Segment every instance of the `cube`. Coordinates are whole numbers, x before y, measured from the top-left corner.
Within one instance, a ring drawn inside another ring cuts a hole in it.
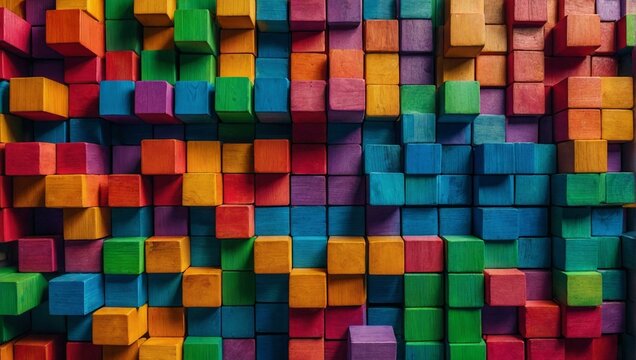
[[[252,90],[253,86],[251,81],[246,77],[220,77],[216,79],[215,102],[215,110],[221,121],[232,123],[250,123],[254,122],[254,117],[252,105]]]
[[[480,104],[479,83],[475,81],[447,81],[439,88],[440,103],[439,101],[440,111],[438,121],[443,122],[458,122],[462,123],[471,122],[480,112]]]
[[[49,312],[53,315],[87,315],[104,305],[104,283],[102,274],[65,274],[52,279],[49,283]]]
[[[326,271],[319,269],[293,269],[290,274],[289,291],[289,308],[325,308],[327,303],[327,290]]]
[[[524,272],[514,269],[488,269],[484,271],[485,279],[485,300],[488,305],[493,306],[523,306],[526,302],[526,280]]]
[[[367,238],[369,245],[369,266],[368,274],[373,275],[402,275],[404,272],[404,242],[402,238],[398,236],[371,236]]]
[[[216,33],[216,29],[209,10],[205,9],[179,9],[174,12],[174,44],[180,51],[189,53],[217,54]]]
[[[258,274],[286,274],[290,272],[292,267],[292,241],[290,236],[258,236],[254,244],[254,272]]]
[[[592,271],[571,272],[563,271],[555,271],[553,274],[553,287],[556,299],[562,304],[568,306],[582,307],[587,306],[599,306],[602,302],[602,277],[600,273]]]
[[[366,243],[363,237],[345,237],[333,236],[329,238],[327,246],[327,270],[330,275],[333,274],[343,275],[348,274],[359,274],[361,275],[366,273]]]
[[[482,272],[484,269],[484,243],[481,239],[471,236],[444,236],[446,251],[446,272],[453,273]]]
[[[189,238],[185,236],[178,237],[160,236],[154,236],[149,238],[145,242],[145,248],[146,272],[151,273],[179,273],[184,271],[190,266],[190,253]]]
[[[348,343],[349,345],[349,357],[352,359],[364,358],[370,360],[390,359],[397,357],[397,342],[392,327],[388,326],[350,326]]]
[[[222,205],[216,208],[216,237],[220,239],[240,239],[249,238],[254,235],[254,207],[251,205]]]
[[[217,268],[197,267],[190,267],[183,273],[182,288],[183,307],[220,307],[222,303],[221,296],[221,270]]]

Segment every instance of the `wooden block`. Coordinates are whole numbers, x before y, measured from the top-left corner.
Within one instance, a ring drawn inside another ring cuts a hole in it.
[[[460,58],[450,58],[436,57],[436,83],[440,85],[448,81],[475,81],[475,59],[471,58],[470,59]]]
[[[479,112],[480,108],[479,83],[474,81],[450,81],[443,84],[439,90],[439,96],[440,117],[438,120],[442,122],[470,122]]]
[[[616,47],[619,52],[630,51],[634,46],[636,42],[636,38],[631,35],[632,33],[631,29],[635,28],[634,27],[636,18],[631,14],[623,16],[616,24],[617,32],[617,40]]]
[[[223,198],[223,181],[220,173],[186,173],[183,177],[183,195],[182,204],[185,206],[214,206],[221,205]]]
[[[93,84],[71,84],[68,88],[68,96],[69,100],[68,117],[78,117],[82,118],[87,117],[99,117],[99,85]]]
[[[290,203],[290,176],[287,174],[257,174],[255,177],[255,205],[260,206],[277,206],[275,205],[288,206]]]
[[[108,173],[110,168],[110,156],[108,155],[107,148],[103,146],[89,143],[62,143],[56,145],[56,160],[57,174],[81,174],[100,175]]]
[[[103,238],[110,235],[110,209],[103,207],[88,207],[90,208],[70,209],[71,208],[64,209],[64,240],[95,240]]]
[[[485,34],[485,20],[483,12],[481,13],[451,13],[449,18],[444,27],[444,57],[476,57],[481,51],[485,44],[486,35]]]
[[[216,54],[218,50],[215,24],[212,21],[211,13],[207,10],[203,9],[179,9],[174,12],[174,43],[178,49],[184,52],[193,53]],[[223,36],[222,41],[227,41]]]
[[[4,153],[5,171],[6,175],[12,176],[21,175],[46,175],[55,173],[56,164],[55,159],[55,144],[32,142],[27,142],[23,143],[10,143],[5,145]]]
[[[559,337],[561,333],[561,315],[559,305],[551,301],[541,300],[528,300],[524,306],[519,308],[519,332],[524,338],[547,337]]]
[[[601,111],[590,109],[570,109],[558,113],[553,117],[554,125],[554,138],[556,142],[561,142],[571,140],[596,140],[601,138]]]
[[[67,58],[64,63],[65,65],[64,82],[70,84],[93,83],[99,83],[102,79],[102,59],[97,57],[89,57],[87,58]]]
[[[69,10],[53,10],[47,11],[46,18],[47,29],[46,36],[46,42],[49,47],[64,56],[94,56],[103,57],[104,53],[104,25],[90,16],[87,12],[77,9]]]
[[[322,269],[292,269],[289,282],[289,307],[294,309],[299,308],[325,308],[327,305],[327,285],[326,272]]]
[[[20,56],[29,56],[31,52],[31,25],[26,21],[16,14],[3,6],[4,10],[0,10],[0,27],[3,31],[3,35],[0,38],[0,47],[7,51],[14,53]]]
[[[583,57],[546,57],[545,62],[546,65],[545,70],[545,86],[552,86],[569,77],[589,77],[591,74],[591,58],[589,57],[581,58]]]
[[[246,75],[239,75],[240,77],[221,77],[216,79],[215,104],[215,109],[218,116],[223,122],[242,123],[251,123],[255,121],[253,112],[252,97],[253,84]],[[234,54],[227,54],[221,56],[234,56]],[[254,72],[252,70],[251,75],[253,79]],[[236,54],[236,56],[241,56],[245,54]],[[253,61],[253,55],[245,55],[251,56]],[[222,72],[221,76],[224,76]]]
[[[395,335],[391,326],[351,326],[349,329],[349,359],[364,359],[362,358],[372,359],[395,358],[397,355],[397,342],[395,339]]]
[[[505,25],[486,25],[485,32],[485,44],[482,50],[481,54],[506,54],[508,47],[508,37],[506,27]]]
[[[133,51],[110,51],[105,53],[105,80],[126,80],[135,81],[139,79],[139,56]]]
[[[253,29],[249,30],[235,30],[225,29],[221,31],[220,42],[220,49],[221,53],[248,54],[256,55],[256,30]]]
[[[290,61],[291,67],[290,74],[290,78],[292,81],[297,80],[327,80],[327,55],[314,53],[292,53]]]
[[[104,287],[103,276],[100,274],[65,274],[49,280],[49,313],[52,315],[87,315],[104,305]]]
[[[251,205],[220,205],[216,211],[216,237],[220,239],[234,239],[249,238],[254,236],[254,207]]]
[[[307,1],[289,0],[289,22],[291,31],[321,31],[325,30],[326,26],[327,17],[326,0],[311,0]]]
[[[288,140],[254,140],[254,171],[257,173],[288,173],[290,170],[290,148]]]
[[[633,79],[630,77],[601,77],[601,99],[602,108],[609,109],[631,109],[633,106]]]
[[[85,11],[94,18],[98,21],[102,22],[104,19],[104,6],[102,1],[98,0],[82,0],[78,1],[72,0],[63,0],[59,1],[56,1],[56,10],[79,9]]]
[[[222,169],[223,173],[250,173],[254,172],[254,152],[252,144],[232,144],[224,143],[222,149],[222,161],[223,167]]]
[[[65,271],[70,272],[99,272],[102,268],[102,254],[103,240],[85,240],[83,241],[70,241],[64,243]]]
[[[592,271],[571,272],[559,271],[553,272],[553,286],[555,297],[561,304],[569,306],[597,306],[602,303],[601,277],[600,273]]]
[[[143,273],[145,268],[144,251],[144,246],[145,238],[140,237],[138,238],[112,238],[105,241],[103,247],[104,269],[104,273],[116,275],[137,275]]]
[[[404,243],[403,238],[391,236],[374,236],[368,237],[369,247],[369,274],[374,275],[400,275],[404,273]],[[394,260],[387,261],[389,257]]]
[[[341,275],[350,274],[364,274],[366,270],[366,244],[363,237],[345,237],[331,236],[328,242],[328,251],[327,270],[330,275],[335,274]]]
[[[364,118],[366,94],[365,80],[361,79],[346,79],[332,79],[329,83],[329,92],[328,116],[331,121],[355,122],[361,122]]]
[[[569,15],[574,14],[595,14],[595,0],[565,0],[558,2],[558,10],[559,18],[563,18]]]
[[[405,272],[441,272],[444,266],[443,243],[439,237],[433,236],[404,236],[405,256]]]
[[[571,307],[563,306],[561,312],[562,322],[562,333],[565,338],[584,338],[600,337],[601,333],[601,307]]]
[[[291,82],[290,93],[291,113],[293,122],[304,123],[317,123],[326,122],[326,81],[322,80],[297,80]]]
[[[605,109],[601,111],[601,122],[602,134],[601,138],[610,142],[628,142],[633,140],[633,113],[631,110]]]
[[[530,339],[527,343],[526,349],[527,359],[530,360],[550,359],[561,360],[565,360],[565,341],[562,339]]]
[[[5,295],[4,300],[0,305],[0,312],[4,315],[8,315],[15,316],[20,315],[34,308],[40,304],[46,291],[46,281],[42,274],[38,273],[5,273],[0,278],[0,289]]]
[[[267,0],[258,4],[257,3],[256,16],[256,21],[259,29],[262,33],[269,32],[289,32],[288,19],[288,6],[287,1],[273,0]]]
[[[510,359],[519,360],[525,358],[525,346],[523,339],[516,337],[518,336],[502,335],[489,335],[485,337],[486,345],[486,349],[488,356],[494,360],[505,359]]]
[[[506,77],[507,61],[505,56],[501,55],[481,55],[476,58],[475,74],[476,73],[475,79],[481,84],[479,85],[485,87],[492,86],[505,86],[507,82]]]
[[[324,339],[291,339],[289,342],[287,358],[290,360],[300,360],[309,358],[311,359],[316,358],[320,358],[324,357]]]
[[[530,25],[539,26],[545,24],[548,20],[548,6],[546,0],[536,0],[524,1],[519,0],[511,2],[509,6],[506,7],[507,13],[506,12],[507,23],[515,26],[522,25]]]
[[[138,0],[134,2],[134,17],[144,26],[153,27],[170,26],[173,24],[173,20],[176,7],[176,0],[162,0],[158,1],[146,0]]]
[[[592,172],[606,172],[607,168],[607,141],[603,140],[578,140],[574,141],[570,141],[558,144],[559,164],[559,172],[571,172],[575,173]]]
[[[545,36],[543,27],[512,27],[512,33],[508,35],[508,48],[511,50],[525,50],[530,51],[534,50],[539,51],[544,50],[544,38]]]
[[[157,81],[161,80],[169,82],[173,86],[177,79],[177,53],[173,50],[159,50],[155,51],[151,50],[143,50],[141,53],[141,80],[148,81],[156,80]]]
[[[244,204],[253,204],[255,195],[254,186],[254,174],[223,174],[223,203],[235,205]]]
[[[256,0],[241,0],[237,1],[227,0],[221,0],[217,2],[216,16],[220,26],[224,29],[254,29],[256,24]]]
[[[492,306],[523,306],[526,302],[526,282],[524,273],[515,269],[511,270],[503,269],[490,269],[484,271],[485,279],[485,299],[486,303]]]
[[[290,337],[301,338],[318,338],[323,336],[325,332],[325,309],[299,309],[289,308],[289,333]]]
[[[506,110],[507,116],[518,116],[541,115],[545,113],[545,91],[543,83],[514,83],[508,86],[506,94],[507,94]]]
[[[591,60],[591,69],[592,67],[591,76],[602,76],[613,77],[618,75],[618,64],[616,59],[612,57],[606,56],[594,56]]]
[[[513,51],[508,56],[508,83],[519,82],[543,82],[544,78],[544,53],[539,51]]]
[[[63,259],[61,256],[61,239],[54,237],[29,237],[27,238],[22,238],[18,240],[18,268],[20,272],[57,272],[59,263],[61,269],[63,266]]]
[[[184,339],[181,337],[154,337],[147,340],[139,347],[139,360],[149,360],[153,359],[162,360],[181,360],[183,357],[183,345]]]
[[[99,196],[100,180],[99,176],[91,175],[48,175],[45,179],[45,191],[46,195],[45,200],[46,207],[55,208],[86,208],[99,206]]]
[[[338,78],[353,78],[364,79],[364,53],[362,50],[344,49],[331,49],[329,52],[329,79]]]
[[[139,353],[139,348],[146,340],[145,338],[141,338],[132,344],[128,346],[120,345],[106,345],[102,346],[103,350],[102,352],[103,360],[133,360],[138,359]]]
[[[365,304],[367,299],[365,287],[365,275],[329,275],[327,283],[328,289],[328,306],[361,306]]]
[[[144,27],[143,32],[143,50],[174,50],[174,27]]]
[[[291,241],[291,237],[287,236],[258,236],[254,244],[254,272],[257,274],[288,274],[291,270],[292,266]]]
[[[135,115],[147,123],[159,125],[172,124],[179,124],[182,122],[174,117],[173,101],[174,95],[174,87],[165,81],[140,81],[135,84],[134,107]]]
[[[614,22],[601,22],[601,46],[596,50],[595,54],[613,55],[616,51],[616,31]]]
[[[13,197],[12,206],[18,208],[41,207],[45,207],[45,176],[20,176],[12,178]]]
[[[351,0],[343,1],[327,0],[327,21],[330,28],[351,28],[359,25],[362,20],[362,0]]]
[[[555,55],[564,56],[584,56],[592,54],[595,50],[601,46],[601,34],[600,17],[596,15],[573,14],[560,20],[554,30],[554,51]]]
[[[185,309],[182,307],[148,307],[148,325],[149,335],[152,337],[184,337],[185,333]]]
[[[398,85],[400,82],[400,75],[398,70],[399,66],[399,58],[398,54],[367,54],[365,57],[366,61],[365,78],[367,85]]]
[[[32,77],[30,78],[13,78],[10,82],[10,111],[16,115],[34,120],[62,120],[68,118],[68,87],[55,81],[42,77]]]
[[[172,139],[168,140],[159,139],[161,140],[143,140],[141,144],[141,160],[142,174],[160,175],[181,174],[185,172],[186,163],[186,144],[182,141]],[[160,154],[167,154],[160,158],[155,155]]]
[[[109,185],[108,202],[110,207],[140,207],[152,204],[152,199],[151,194],[152,190],[152,186],[149,178],[135,174],[125,175],[109,175],[108,180]]]
[[[367,102],[366,117],[380,120],[385,119],[394,119],[400,114],[400,106],[399,87],[396,85],[368,85],[366,90]]]
[[[179,236],[175,237],[167,236],[155,236],[148,238],[145,242],[146,273],[171,273],[182,272],[190,266],[190,241],[188,236]]]
[[[324,53],[326,50],[326,31],[309,31],[305,32],[292,32],[291,42],[292,46],[292,53]]]
[[[601,107],[601,78],[597,77],[568,77],[554,86],[552,91],[553,99],[553,107],[555,111],[560,111],[566,109],[596,109]]]
[[[20,360],[33,358],[49,360],[55,359],[59,357],[64,357],[65,349],[64,343],[62,339],[59,335],[29,335],[15,342],[13,346],[13,359]]]
[[[378,52],[380,53],[393,52],[397,52],[400,50],[399,35],[399,24],[397,20],[366,20],[364,29],[365,45],[364,51],[368,53]]]

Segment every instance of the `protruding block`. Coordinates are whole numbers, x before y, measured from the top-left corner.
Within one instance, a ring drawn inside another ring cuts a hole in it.
[[[157,1],[147,0],[136,0],[134,3],[134,17],[144,26],[154,27],[165,26],[172,26],[174,15],[176,7],[176,0],[161,0]]]
[[[177,273],[185,271],[190,266],[190,242],[188,237],[184,236],[179,237],[155,236],[145,240],[145,250],[146,272],[151,273]]]
[[[7,176],[40,175],[49,175],[56,173],[56,144],[35,142],[19,142],[6,144],[4,150],[4,158],[5,172]]]
[[[292,268],[292,241],[290,236],[260,236],[255,240],[254,247],[254,272],[257,274],[286,274],[290,272]]]
[[[12,113],[16,115],[34,120],[65,120],[68,116],[68,87],[65,85],[44,77],[30,77],[28,78],[13,78],[10,82],[10,101],[9,108]]]
[[[220,239],[244,239],[254,236],[254,209],[253,205],[222,205],[216,208],[216,237]]]
[[[523,306],[526,302],[526,281],[524,272],[514,269],[488,269],[484,271],[485,277],[485,299],[486,303],[492,306]]]
[[[158,175],[181,174],[185,172],[186,164],[186,145],[183,141],[171,139],[161,140],[143,140],[141,145],[142,157],[141,162],[142,174]],[[157,155],[162,153],[162,157]]]
[[[83,209],[71,208],[65,209],[63,214],[64,220],[64,240],[95,240],[104,238],[110,234],[110,209],[103,207],[91,207]]]
[[[46,12],[46,44],[51,48],[64,56],[94,56],[103,57],[105,40],[104,31],[104,24],[93,18],[85,11],[78,9],[72,9],[68,10],[51,10]]]
[[[371,275],[402,275],[404,272],[404,242],[401,237],[393,236],[373,236],[368,237],[369,249],[369,269],[368,273]]]

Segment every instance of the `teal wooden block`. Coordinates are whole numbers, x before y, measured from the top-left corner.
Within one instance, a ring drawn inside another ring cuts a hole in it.
[[[439,89],[439,113],[438,122],[453,122],[468,123],[473,121],[480,112],[480,89],[479,82],[475,81],[446,81]]]
[[[552,204],[560,206],[599,206],[605,199],[605,195],[601,188],[601,178],[599,174],[556,174],[551,176]]]
[[[476,117],[472,123],[472,145],[478,145],[486,143],[504,143],[506,140],[506,118],[502,115],[480,115]]]
[[[436,114],[436,87],[433,85],[402,85],[400,88],[400,98],[401,106],[400,110],[402,114]]]
[[[405,355],[406,359],[420,359],[441,360],[445,360],[445,346],[443,342],[406,342],[405,347]]]
[[[442,274],[404,274],[404,307],[440,307],[444,305],[444,279]]]
[[[434,11],[434,0],[401,0],[399,3],[399,17],[402,19],[432,19]]]
[[[519,219],[519,237],[532,237],[549,236],[549,209],[546,207],[518,207]]]
[[[603,301],[624,301],[627,295],[626,280],[627,276],[624,270],[610,269],[606,270],[598,270],[602,277],[602,287]]]
[[[438,181],[438,204],[443,205],[471,205],[473,200],[472,187],[472,176],[464,175],[441,175],[437,177]]]
[[[553,266],[564,271],[590,271],[597,270],[598,266],[599,250],[598,238],[570,238],[566,239],[559,237],[553,237],[552,242]]]
[[[472,208],[465,207],[461,208],[453,207],[444,207],[439,209],[439,234],[444,236],[451,235],[467,235],[472,234],[472,215],[471,217]]]
[[[280,33],[258,32],[258,58],[289,58],[291,50],[291,37],[289,32]]]
[[[403,114],[399,122],[401,139],[402,144],[417,143],[431,143],[435,142],[436,131],[435,126],[436,118],[435,114]]]
[[[153,207],[141,207],[139,208],[111,208],[111,232],[113,237],[147,237],[152,236],[154,227],[153,218]]]
[[[608,204],[628,204],[636,202],[636,197],[635,193],[636,185],[635,177],[634,173],[628,173],[624,172],[622,173],[609,173],[601,174],[601,183],[605,185],[605,202]]]
[[[402,147],[398,145],[365,145],[363,154],[365,174],[369,174],[372,172],[393,172],[395,173],[402,172]]]
[[[485,267],[489,269],[504,268],[504,269],[515,268],[519,267],[518,240],[512,240],[508,241],[491,241],[485,242]]]
[[[68,329],[67,332],[67,337],[68,341],[73,341],[92,342],[92,314],[89,314],[85,316],[70,316],[66,317],[66,325]],[[63,318],[65,317],[59,316]]]
[[[33,124],[33,140],[37,142],[62,143],[68,142],[68,130],[67,132],[68,122],[66,121],[34,121]]]
[[[596,207],[592,209],[592,236],[619,236],[624,232],[625,224],[625,218],[624,220],[625,210],[621,207]]]
[[[253,85],[249,78],[243,77],[219,77],[216,81],[215,102],[216,112],[222,122],[239,123],[253,123],[255,119],[252,106],[252,97]]]
[[[289,291],[288,292],[289,284],[289,276],[286,274],[257,274],[255,278],[256,296],[256,301],[259,303],[283,303],[288,301]]]
[[[405,205],[436,205],[438,197],[438,183],[437,176],[433,175],[405,175]]]
[[[405,201],[404,191],[405,187],[404,174],[400,173],[385,173],[373,172],[368,175],[368,204],[375,206],[399,206],[404,205]]]
[[[289,32],[288,15],[288,0],[259,0],[256,4],[256,21],[259,31],[264,32]]]
[[[621,244],[622,262],[624,267],[630,270],[636,270],[636,232],[632,231],[624,234],[621,237]]]
[[[402,236],[431,236],[439,234],[439,230],[438,209],[434,207],[403,207],[401,213]]]
[[[456,273],[450,273],[446,275],[446,291],[445,293],[446,305],[452,308],[481,308],[484,304],[484,275],[481,273],[464,273],[460,274]]]
[[[479,175],[474,177],[473,184],[473,201],[475,206],[513,206],[515,189],[514,179],[513,175]]]
[[[447,335],[446,340],[450,343],[479,343],[482,338],[482,332],[481,309],[472,309],[448,308],[446,312],[447,322]]]
[[[588,207],[551,207],[551,230],[553,235],[565,238],[587,238],[591,237],[591,209]]]
[[[468,236],[444,236],[445,243],[446,269],[449,273],[476,273],[484,271],[484,241],[474,236],[466,235]]]
[[[550,204],[550,193],[551,189],[550,184],[550,176],[546,175],[515,175],[515,205],[542,206],[546,206]]]
[[[512,240],[519,238],[519,213],[518,209],[514,208],[492,207],[494,208],[479,207],[473,209],[473,224],[475,234],[485,240]]]
[[[363,146],[370,144],[398,144],[398,129],[396,129],[397,124],[393,121],[378,121],[376,122],[364,122],[362,125],[363,129],[362,134],[363,141],[362,139]],[[334,126],[330,123],[330,128]]]
[[[190,236],[191,266],[196,267],[219,267],[221,264],[221,257],[220,253],[221,245],[221,241],[212,236]]]
[[[110,122],[100,119],[69,119],[68,122],[69,142],[85,142],[103,145],[111,145],[111,126]]]
[[[209,10],[203,9],[177,9],[174,13],[174,42],[176,47],[183,52],[190,53],[217,54],[218,50],[217,41],[217,32],[216,23],[213,21]]]
[[[622,266],[621,240],[620,237],[598,237],[599,246],[599,250],[598,269],[610,269],[623,267]]]
[[[256,59],[256,79],[263,78],[285,78],[289,79],[289,59],[285,58],[262,58],[260,57]]]
[[[364,20],[380,19],[384,19],[388,20],[392,19],[396,19],[397,12],[396,0],[363,0],[363,16]]]
[[[473,151],[471,146],[465,145],[442,145],[442,174],[473,174]]]
[[[552,264],[552,251],[551,238],[546,237],[536,238],[518,238],[518,250],[519,268],[527,269],[542,268],[550,268]]]
[[[327,262],[327,236],[294,236],[292,239],[292,264],[294,268],[326,268]]]
[[[441,144],[406,144],[404,147],[404,172],[407,174],[418,174],[422,175],[429,174],[440,174],[442,165],[442,148]]]
[[[556,169],[557,161],[556,146],[553,144],[516,143],[515,143],[515,172],[518,174],[552,174],[557,172]]]
[[[148,306],[167,307],[177,307],[182,305],[182,273],[175,273],[173,274],[147,274],[148,288]]]
[[[289,111],[289,95],[290,83],[287,78],[260,78],[256,77],[254,91],[254,110],[257,117],[261,122],[270,123],[288,123],[291,119]]]

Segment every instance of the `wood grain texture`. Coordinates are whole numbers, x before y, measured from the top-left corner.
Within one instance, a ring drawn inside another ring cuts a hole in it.
[[[291,237],[285,236],[258,236],[254,244],[254,272],[257,274],[286,274],[290,272],[292,267],[292,249]]]
[[[289,293],[289,304],[290,308],[325,308],[327,305],[327,285],[326,272],[321,269],[293,269],[290,274]]]
[[[186,330],[185,309],[182,307],[148,307],[148,325],[149,335],[152,337],[184,337]]]
[[[160,236],[154,236],[145,241],[146,272],[151,273],[169,273],[182,272],[190,266],[190,257],[189,238],[185,236],[178,237]]]
[[[104,31],[104,25],[93,18],[87,13],[78,9],[72,9],[70,10],[53,10],[47,11],[46,20],[47,27],[46,40],[48,46],[59,53],[65,56],[94,56],[103,57],[105,44]]]
[[[19,116],[35,120],[60,120],[68,118],[68,86],[43,77],[32,77],[30,78],[13,78],[10,82],[10,94],[11,94],[9,107],[11,112]]]

